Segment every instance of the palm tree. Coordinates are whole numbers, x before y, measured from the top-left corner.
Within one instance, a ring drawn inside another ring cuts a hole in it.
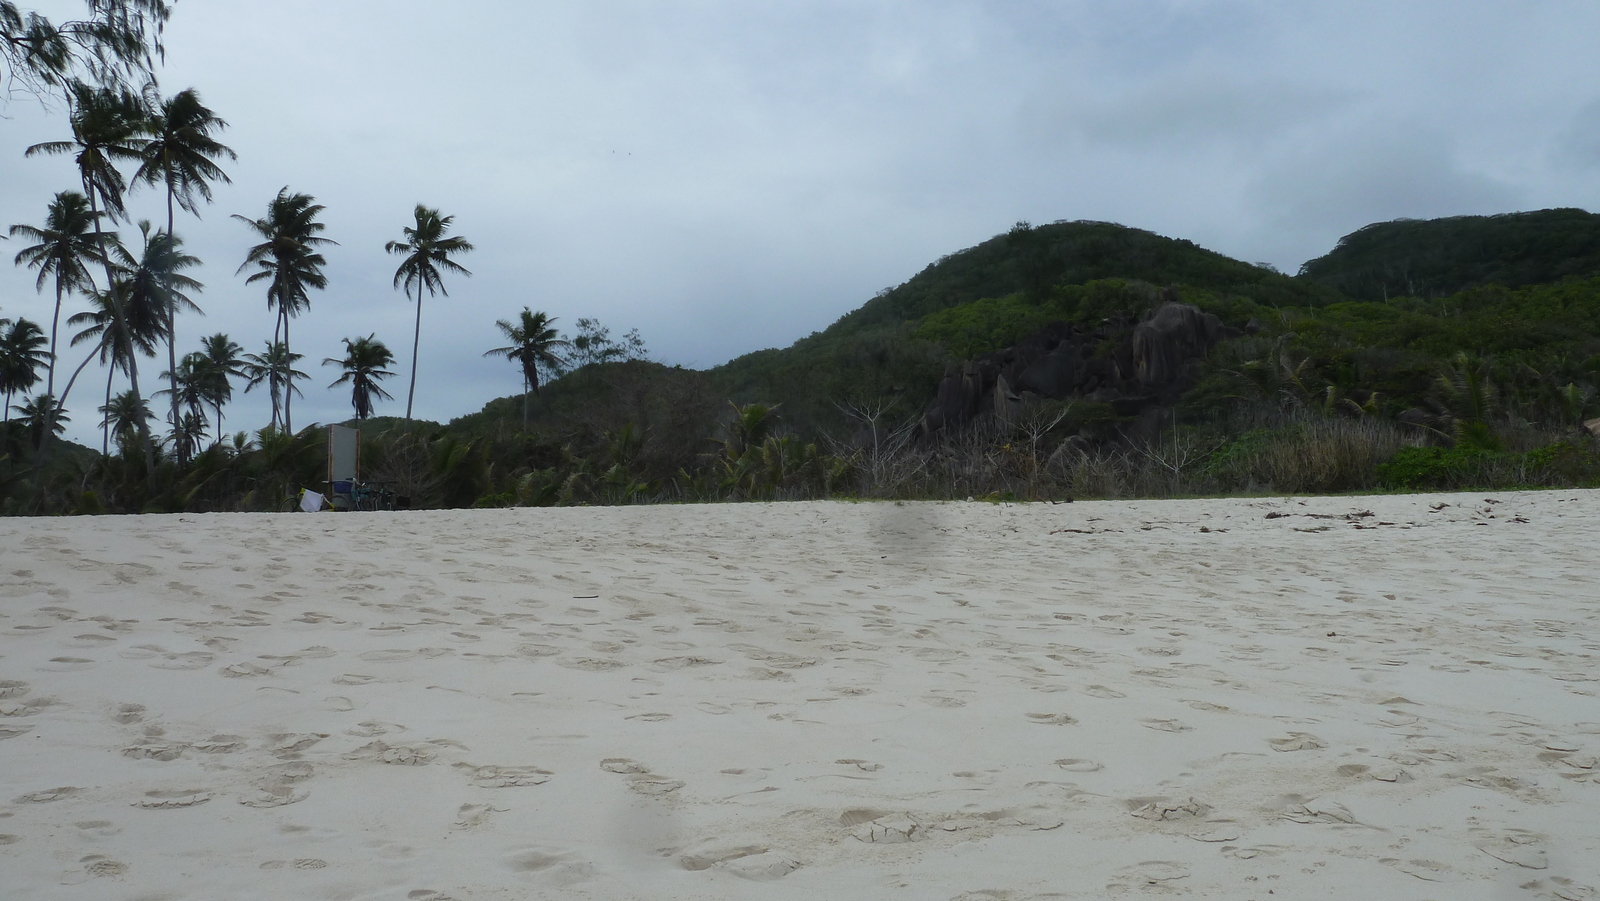
[[[13,408],[20,414],[18,420],[33,440],[36,449],[43,449],[46,435],[58,436],[64,431],[65,425],[70,419],[50,394],[41,394],[28,401]]]
[[[119,446],[127,447],[130,441],[137,438],[138,433],[143,430],[140,425],[140,421],[153,419],[154,415],[143,402],[130,390],[108,399],[98,410],[102,415],[102,424],[107,434],[116,433]]]
[[[114,222],[127,214],[123,197],[127,185],[117,167],[118,162],[140,160],[140,152],[134,141],[142,130],[148,114],[141,99],[128,90],[93,86],[74,81],[67,91],[73,140],[32,144],[24,156],[74,154],[95,229],[97,246],[106,247],[99,206],[104,202],[106,215]],[[148,442],[148,425],[141,423],[147,474],[153,474],[155,462],[153,449]],[[137,357],[129,356],[130,378],[135,397],[139,395]],[[109,254],[101,254],[108,286],[115,281]],[[119,292],[109,291],[115,316],[122,318]]]
[[[199,352],[190,352],[179,361],[177,373],[165,372],[161,376],[175,386],[179,406],[187,409],[189,413],[200,415],[204,413],[208,397],[207,388],[211,379],[210,362],[206,356]],[[162,389],[161,394],[168,393],[174,389]],[[177,442],[177,434],[174,430],[175,447]]]
[[[237,159],[235,152],[214,139],[213,133],[226,128],[227,124],[202,103],[199,94],[191,87],[163,101],[153,82],[146,86],[146,103],[150,111],[145,131],[149,138],[141,149],[142,162],[133,177],[134,184],[163,184],[166,190],[167,235],[175,235],[174,204],[199,217],[198,200],[211,201],[210,181],[232,182],[215,160],[219,158]],[[176,374],[175,331],[175,310],[167,309],[169,374]],[[172,400],[172,424],[178,425],[177,385],[168,383]]]
[[[223,434],[223,405],[230,401],[232,393],[231,378],[243,376],[241,357],[243,348],[225,334],[219,333],[202,340],[202,352],[208,361],[206,392],[208,401],[217,413],[217,434],[220,441]]]
[[[307,378],[307,374],[292,368],[304,355],[290,353],[287,341],[267,342],[264,354],[244,354],[242,372],[246,380],[245,393],[263,383],[268,387],[273,407],[273,416],[270,427],[275,429],[279,423],[280,397],[286,404],[288,392],[300,393],[293,381]],[[283,431],[289,431],[286,424]]]
[[[90,296],[91,309],[69,316],[68,325],[85,327],[70,340],[71,347],[92,341],[96,344],[86,359],[77,367],[63,392],[63,403],[86,365],[97,359],[107,367],[106,400],[110,402],[112,384],[117,368],[130,373],[136,353],[153,358],[161,336],[162,318],[146,304],[135,305],[128,303],[128,283],[124,278],[114,282],[112,291],[98,291]],[[103,453],[109,453],[109,430],[103,435]],[[116,306],[134,314],[128,319],[118,315]],[[122,302],[113,302],[112,293],[122,295]],[[149,438],[147,431],[140,437]],[[142,432],[148,426],[140,426]]]
[[[378,381],[394,374],[383,367],[394,363],[394,354],[380,341],[375,341],[373,334],[363,338],[343,339],[347,352],[344,359],[326,358],[322,364],[342,366],[345,372],[331,384],[330,388],[347,383],[352,384],[352,401],[358,420],[365,420],[372,415],[375,397],[390,400],[394,399],[378,385]]]
[[[391,241],[386,244],[386,251],[405,257],[395,273],[393,286],[404,286],[408,300],[415,289],[417,310],[410,383],[405,420],[411,422],[417,366],[417,351],[420,338],[421,301],[424,288],[433,296],[437,292],[448,296],[441,278],[441,269],[470,276],[470,272],[450,258],[452,254],[469,253],[474,247],[463,238],[445,236],[453,221],[453,216],[440,216],[439,211],[418,204],[414,211],[415,225],[403,228],[405,242]]]
[[[137,261],[119,244],[112,249],[122,270],[128,298],[124,310],[135,330],[164,337],[170,349],[173,311],[180,306],[194,312],[202,312],[185,292],[202,290],[203,284],[181,272],[200,264],[198,258],[182,253],[182,240],[167,232],[152,232],[148,220],[139,223],[144,246]],[[180,452],[177,459],[180,464],[187,463],[187,457]],[[171,426],[176,427],[176,416]]]
[[[309,306],[308,288],[324,289],[328,283],[322,269],[327,260],[314,249],[321,245],[338,243],[319,235],[326,226],[315,219],[325,208],[307,194],[290,194],[286,185],[269,205],[267,216],[254,220],[235,214],[234,218],[244,222],[264,240],[250,249],[238,273],[255,264],[259,269],[246,279],[246,284],[268,281],[267,298],[269,309],[277,309],[278,320],[269,349],[280,341],[288,353],[290,319]],[[290,399],[286,394],[283,409],[284,430],[290,430]]]
[[[502,319],[496,323],[511,343],[505,347],[495,348],[485,352],[484,356],[499,355],[519,363],[524,379],[523,406],[523,432],[527,431],[528,405],[528,391],[538,394],[540,385],[539,372],[541,367],[548,373],[559,373],[567,364],[567,360],[558,352],[558,348],[569,348],[572,342],[561,339],[552,324],[556,321],[543,312],[534,312],[525,306],[516,324]]]
[[[42,293],[47,279],[54,278],[55,302],[49,338],[50,352],[46,381],[46,393],[54,395],[54,377],[60,314],[64,295],[77,291],[91,292],[95,289],[87,264],[101,260],[104,235],[91,231],[99,215],[91,210],[90,198],[75,191],[64,191],[55,195],[48,207],[43,228],[22,224],[12,225],[8,233],[14,238],[20,236],[37,243],[17,253],[15,263],[39,270],[35,288]]]
[[[0,319],[0,391],[5,397],[4,421],[9,421],[11,400],[15,394],[27,391],[39,381],[38,368],[48,360],[44,347],[47,341],[39,326],[27,319],[20,318],[13,322],[8,319]]]

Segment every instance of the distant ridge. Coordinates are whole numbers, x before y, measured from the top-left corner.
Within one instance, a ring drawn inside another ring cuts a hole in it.
[[[1491,283],[1511,288],[1600,275],[1600,216],[1574,207],[1538,211],[1422,220],[1403,219],[1371,224],[1343,237],[1329,254],[1304,263],[1299,276],[1360,300],[1376,301],[1403,296],[1435,298]]]

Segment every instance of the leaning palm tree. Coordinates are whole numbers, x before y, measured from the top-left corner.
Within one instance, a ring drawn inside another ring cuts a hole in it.
[[[254,220],[235,214],[234,218],[243,222],[265,240],[250,249],[238,272],[243,272],[254,263],[258,270],[246,279],[246,283],[268,282],[267,297],[269,309],[276,309],[278,317],[270,347],[281,341],[287,354],[289,345],[289,320],[310,305],[308,288],[324,289],[328,283],[322,269],[327,260],[315,250],[319,246],[338,243],[319,235],[326,227],[315,219],[325,208],[307,194],[290,194],[286,185],[270,203],[266,217]],[[283,397],[283,427],[290,431],[290,397]]]
[[[358,420],[365,420],[372,415],[375,397],[389,400],[393,399],[377,382],[394,374],[385,368],[394,362],[394,354],[381,342],[370,335],[364,338],[343,339],[346,349],[345,359],[326,358],[322,364],[343,366],[343,374],[331,384],[329,388],[348,383],[352,385],[352,401]]]
[[[16,253],[15,262],[38,271],[36,290],[43,292],[47,280],[54,280],[55,302],[49,337],[50,353],[46,379],[46,393],[54,395],[54,379],[61,308],[65,294],[79,291],[92,292],[95,284],[87,266],[99,261],[102,254],[104,235],[92,230],[100,214],[92,211],[89,197],[75,191],[64,191],[55,195],[48,207],[43,228],[19,223],[10,227],[10,237],[23,237],[36,243]]]
[[[570,347],[572,343],[561,338],[552,325],[556,320],[543,312],[534,312],[526,306],[515,324],[501,319],[496,324],[511,343],[507,346],[486,351],[483,356],[503,356],[518,363],[524,379],[523,406],[523,433],[527,430],[529,390],[538,395],[540,384],[539,374],[541,369],[556,375],[566,367],[567,361],[557,350]]]
[[[202,340],[202,352],[207,360],[207,381],[206,388],[207,402],[213,406],[217,416],[217,434],[220,441],[223,434],[223,405],[229,402],[232,396],[231,378],[243,376],[241,355],[244,349],[222,332]]]
[[[244,354],[242,370],[246,382],[245,393],[260,385],[266,385],[272,401],[273,417],[269,427],[275,429],[279,426],[279,408],[286,408],[287,394],[292,393],[301,393],[293,383],[307,378],[306,373],[292,368],[304,355],[291,353],[286,342],[267,342],[263,354]],[[290,431],[285,423],[283,431]]]
[[[218,158],[238,159],[234,151],[214,139],[213,133],[226,128],[228,124],[202,103],[199,95],[193,88],[182,91],[170,98],[161,99],[153,82],[145,87],[149,116],[145,131],[148,138],[141,148],[141,165],[133,176],[133,183],[165,186],[167,215],[166,234],[175,235],[175,205],[194,215],[199,216],[199,201],[211,202],[211,181],[232,182],[216,162]],[[175,345],[175,309],[168,309],[167,317],[169,375],[177,372]],[[169,391],[173,400],[171,415],[174,426],[178,425],[177,385],[169,382]]]
[[[411,422],[417,366],[417,353],[420,337],[422,291],[426,289],[431,297],[440,292],[447,296],[440,270],[471,276],[470,272],[452,259],[450,255],[470,252],[474,246],[460,236],[445,237],[455,217],[440,215],[438,210],[418,204],[414,211],[415,225],[402,228],[406,241],[389,241],[385,251],[405,257],[395,273],[393,286],[403,286],[409,301],[415,290],[417,309],[410,383],[407,402],[406,421]]]
[[[100,212],[103,203],[106,215],[114,222],[127,214],[124,201],[126,182],[117,167],[118,163],[140,160],[140,152],[136,140],[144,128],[148,113],[140,97],[129,90],[94,86],[75,81],[69,86],[67,97],[71,111],[69,119],[73,135],[72,140],[40,143],[27,148],[24,156],[73,154],[90,207],[98,246],[106,247]],[[147,474],[153,474],[155,462],[153,449],[148,440],[148,426],[141,424]],[[130,355],[130,379],[135,396],[139,395],[137,360]],[[101,254],[108,287],[115,281],[109,254]],[[114,314],[120,318],[123,314],[117,292],[110,292]]]
[[[45,349],[46,338],[38,325],[26,319],[20,318],[13,322],[8,319],[0,319],[0,394],[4,394],[4,421],[9,421],[13,395],[30,390],[40,379],[37,371],[48,359]]]

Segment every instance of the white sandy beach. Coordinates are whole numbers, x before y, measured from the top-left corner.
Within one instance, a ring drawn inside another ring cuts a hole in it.
[[[1515,494],[1023,505],[827,503],[351,514],[205,515],[0,520],[0,897],[124,901],[239,899],[920,899],[978,901],[1174,896],[1221,899],[1587,899],[1600,897],[1600,491]]]

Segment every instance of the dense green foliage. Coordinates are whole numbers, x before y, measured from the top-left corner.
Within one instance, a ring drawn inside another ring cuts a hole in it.
[[[1342,238],[1331,253],[1303,264],[1301,273],[1306,279],[1360,300],[1379,301],[1401,297],[1439,298],[1474,287],[1492,284],[1510,288],[1600,275],[1600,216],[1577,209],[1555,209],[1490,216],[1468,216],[1431,220],[1401,220],[1372,224]]]

